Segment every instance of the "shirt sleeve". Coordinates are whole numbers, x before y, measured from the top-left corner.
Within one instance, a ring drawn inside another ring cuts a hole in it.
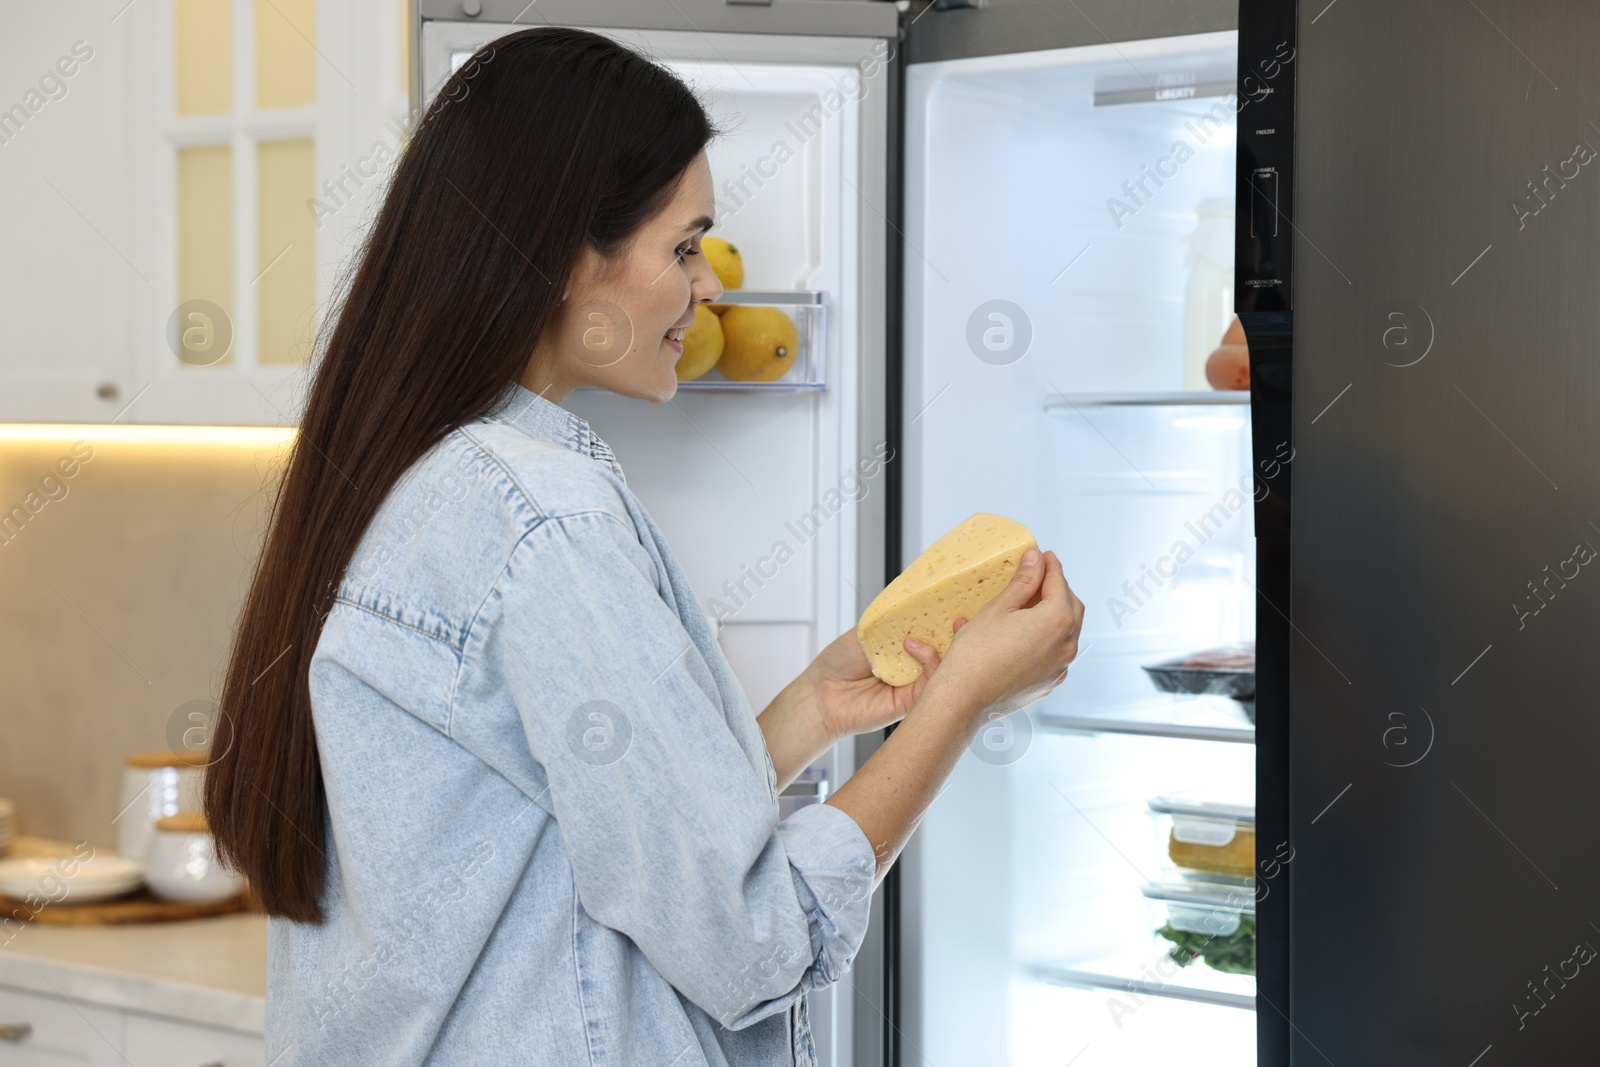
[[[830,804],[809,805],[780,823],[770,788],[764,742],[745,701],[726,710],[709,667],[657,585],[656,566],[629,521],[598,511],[544,520],[523,538],[497,590],[502,607],[501,665],[533,753],[548,778],[548,800],[572,866],[579,901],[592,918],[628,936],[675,989],[729,1029],[739,1029],[785,1009],[806,990],[824,987],[844,975],[865,936],[876,861],[869,842],[852,817]]]

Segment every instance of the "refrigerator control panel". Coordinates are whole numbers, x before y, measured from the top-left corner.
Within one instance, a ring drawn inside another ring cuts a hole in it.
[[[1237,201],[1241,209],[1236,216],[1236,309],[1239,313],[1289,311],[1292,305],[1290,284],[1293,234],[1293,210],[1295,3],[1278,0],[1241,0],[1239,42],[1237,111]]]

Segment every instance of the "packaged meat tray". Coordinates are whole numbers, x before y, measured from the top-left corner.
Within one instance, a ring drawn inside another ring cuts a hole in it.
[[[1195,653],[1143,667],[1156,687],[1163,692],[1187,694],[1215,694],[1247,699],[1253,698],[1255,690],[1255,643],[1251,641]]]

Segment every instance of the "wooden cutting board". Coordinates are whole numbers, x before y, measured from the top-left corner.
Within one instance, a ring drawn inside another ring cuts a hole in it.
[[[142,885],[137,891],[124,896],[95,902],[73,903],[48,903],[35,913],[23,902],[0,894],[0,924],[8,920],[55,925],[102,926],[190,920],[250,910],[254,907],[248,888],[238,896],[227,900],[203,904],[166,902],[156,897]],[[8,856],[12,858],[49,858],[72,855],[74,846],[69,842],[18,834]]]
[[[21,901],[0,895],[0,921],[7,918],[53,925],[102,926],[189,920],[233,913],[247,909],[244,893],[227,900],[209,903],[178,903],[159,900],[144,887],[126,896],[89,903],[48,903],[34,913]]]

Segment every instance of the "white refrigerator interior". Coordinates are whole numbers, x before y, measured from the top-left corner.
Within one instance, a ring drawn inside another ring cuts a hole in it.
[[[632,488],[667,535],[707,615],[719,621],[718,639],[757,713],[831,640],[854,625],[859,610],[876,591],[882,553],[881,517],[884,491],[881,369],[862,368],[862,336],[882,335],[881,224],[863,198],[882,202],[885,96],[881,43],[865,39],[637,31],[597,29],[665,63],[698,93],[722,133],[707,149],[718,200],[713,233],[740,248],[746,270],[742,290],[818,295],[824,309],[821,342],[811,354],[811,379],[744,385],[686,383],[669,403],[651,403],[585,388],[563,402],[614,448]],[[811,996],[812,1033],[823,1067],[849,1067],[852,996],[848,980]],[[424,28],[425,85],[436,87],[443,71],[459,67],[480,44],[518,27],[429,22]],[[833,788],[854,770],[853,741],[845,741],[818,761]],[[862,397],[876,373],[880,385],[867,414]],[[872,569],[870,579],[857,575],[863,558]]]
[[[1231,317],[1235,127],[1234,33],[925,63],[907,71],[905,561],[975,511],[1015,517],[1061,557],[1069,582],[1087,607],[1078,660],[1065,684],[1043,702],[979,734],[902,859],[904,875],[902,1030],[912,1062],[1140,1067],[1174,1062],[1234,1067],[1255,1063],[1254,978],[1169,961],[1170,943],[1154,935],[1168,915],[1140,889],[1160,877],[1166,847],[1144,805],[1161,794],[1206,787],[1253,800],[1255,730],[1241,705],[1228,698],[1160,694],[1140,666],[1254,637],[1254,550],[1248,394],[1210,390],[1202,366]]]

